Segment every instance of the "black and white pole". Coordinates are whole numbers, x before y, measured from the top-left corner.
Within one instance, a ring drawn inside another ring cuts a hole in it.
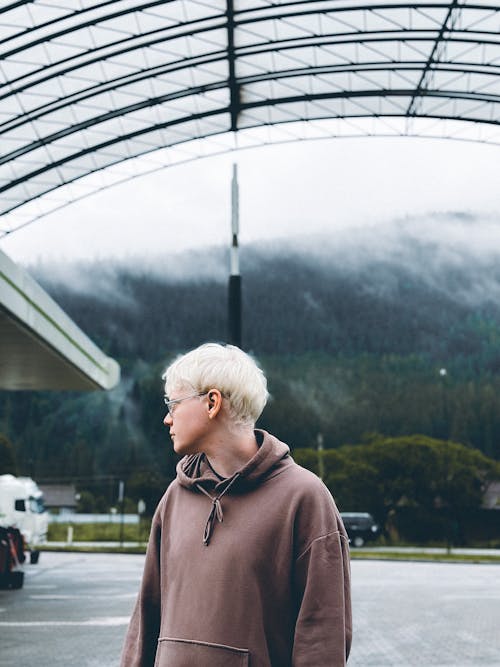
[[[237,165],[233,163],[233,173],[231,187],[231,212],[232,242],[230,252],[230,270],[229,285],[228,304],[229,342],[241,348],[241,279],[239,261],[238,235],[239,231],[239,199],[237,173]]]

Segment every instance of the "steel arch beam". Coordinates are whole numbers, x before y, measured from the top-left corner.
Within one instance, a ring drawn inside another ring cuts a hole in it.
[[[399,117],[409,120],[439,118],[494,126],[500,124],[500,2],[441,1],[360,3],[349,0],[278,1],[272,0],[215,0],[209,4],[191,0],[89,0],[84,8],[62,0],[37,0],[29,2],[13,2],[0,8],[0,215],[10,212],[47,193],[121,161],[192,140],[258,126],[324,118]]]

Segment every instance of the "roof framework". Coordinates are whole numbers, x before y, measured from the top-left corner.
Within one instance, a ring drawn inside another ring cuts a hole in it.
[[[143,172],[194,157],[185,147],[200,139],[211,138],[211,147],[196,151],[200,155],[266,142],[261,129],[287,123],[287,129],[308,121],[307,137],[353,134],[434,134],[435,119],[445,119],[450,129],[447,135],[500,144],[500,1],[365,2],[340,0],[37,0],[4,3],[0,11],[0,217],[0,236],[16,228],[7,215],[23,207],[29,219],[40,215],[27,203],[62,187],[68,200],[139,173],[135,168],[123,169],[124,162],[148,153],[152,160]],[[99,172],[105,177],[99,183],[89,177]],[[108,176],[117,165],[123,165],[117,176]],[[372,119],[380,121],[374,131]]]

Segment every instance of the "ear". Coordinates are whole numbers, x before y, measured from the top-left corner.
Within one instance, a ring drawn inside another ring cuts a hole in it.
[[[222,395],[220,390],[214,388],[210,390],[207,394],[208,408],[208,415],[209,419],[214,419],[220,411],[222,404]]]

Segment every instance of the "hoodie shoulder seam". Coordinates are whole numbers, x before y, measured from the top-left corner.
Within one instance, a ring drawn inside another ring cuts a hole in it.
[[[298,561],[310,550],[314,543],[320,541],[338,534],[340,538],[344,537],[341,535],[339,530],[336,530],[319,536],[311,540],[307,547],[305,548],[297,558],[296,561]]]

